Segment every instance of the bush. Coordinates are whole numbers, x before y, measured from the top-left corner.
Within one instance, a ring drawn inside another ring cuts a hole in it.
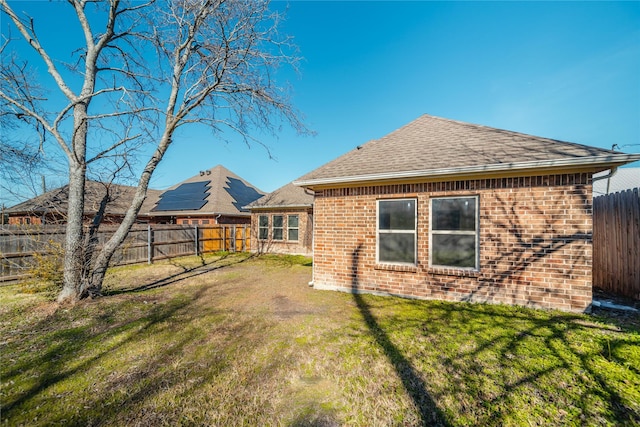
[[[33,254],[31,265],[27,272],[31,277],[22,284],[22,291],[26,293],[31,293],[48,292],[57,293],[62,289],[63,279],[63,270],[64,250],[61,243],[49,239],[43,251]]]

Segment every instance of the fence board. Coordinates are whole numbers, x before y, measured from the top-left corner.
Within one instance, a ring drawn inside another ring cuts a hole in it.
[[[136,225],[131,230],[127,238],[115,252],[111,262],[111,266],[140,263],[169,258],[222,251],[249,251],[249,225],[221,225],[203,226],[163,225]],[[51,245],[64,245],[65,227],[55,226],[1,226],[0,231],[0,282],[22,278],[33,263],[33,256],[37,253],[50,253]],[[98,247],[104,244],[117,229],[113,226],[104,226],[98,233]]]
[[[595,197],[593,205],[594,212],[593,223],[593,285],[597,288],[620,295],[640,300],[640,189],[636,189]]]

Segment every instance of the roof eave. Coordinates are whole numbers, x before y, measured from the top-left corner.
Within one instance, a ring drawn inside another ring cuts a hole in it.
[[[313,207],[313,204],[289,204],[285,205],[272,205],[250,206],[245,206],[244,209],[255,210],[279,209],[296,209],[309,208]]]
[[[307,187],[375,182],[376,181],[393,181],[423,178],[429,179],[446,178],[454,176],[466,177],[496,174],[501,173],[550,170],[573,170],[583,168],[606,168],[618,166],[640,160],[640,154],[613,154],[600,156],[584,157],[556,160],[539,160],[526,162],[506,163],[427,170],[406,171],[354,176],[335,177],[303,180],[297,180],[293,182],[296,186]]]
[[[208,216],[206,217],[215,216],[228,216],[249,217],[251,212],[237,212],[233,213],[215,212],[209,212],[187,211],[151,211],[153,212],[142,213],[145,215],[151,217],[176,216],[182,216],[199,217]]]

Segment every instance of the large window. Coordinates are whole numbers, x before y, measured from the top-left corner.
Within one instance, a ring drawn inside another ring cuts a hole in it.
[[[377,260],[381,263],[391,263],[416,264],[416,199],[396,199],[394,200],[379,200],[377,212],[378,213],[377,230]]]
[[[287,231],[288,229],[288,240],[291,241],[298,241],[299,229],[299,219],[298,215],[289,215],[288,218]]]
[[[478,269],[478,196],[458,197],[431,198],[431,240],[430,245],[431,265],[436,266]]]
[[[272,218],[272,236],[273,240],[283,240],[283,224],[284,224],[282,215],[274,215]]]
[[[266,215],[260,215],[259,218],[258,228],[259,232],[259,239],[262,240],[268,240],[269,234],[268,236],[269,217]]]

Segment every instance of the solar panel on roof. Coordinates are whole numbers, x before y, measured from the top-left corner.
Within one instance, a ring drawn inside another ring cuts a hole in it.
[[[207,203],[205,199],[209,196],[210,181],[199,181],[201,182],[185,183],[172,190],[167,191],[160,196],[160,199],[153,211],[168,211],[191,210],[199,210]]]

